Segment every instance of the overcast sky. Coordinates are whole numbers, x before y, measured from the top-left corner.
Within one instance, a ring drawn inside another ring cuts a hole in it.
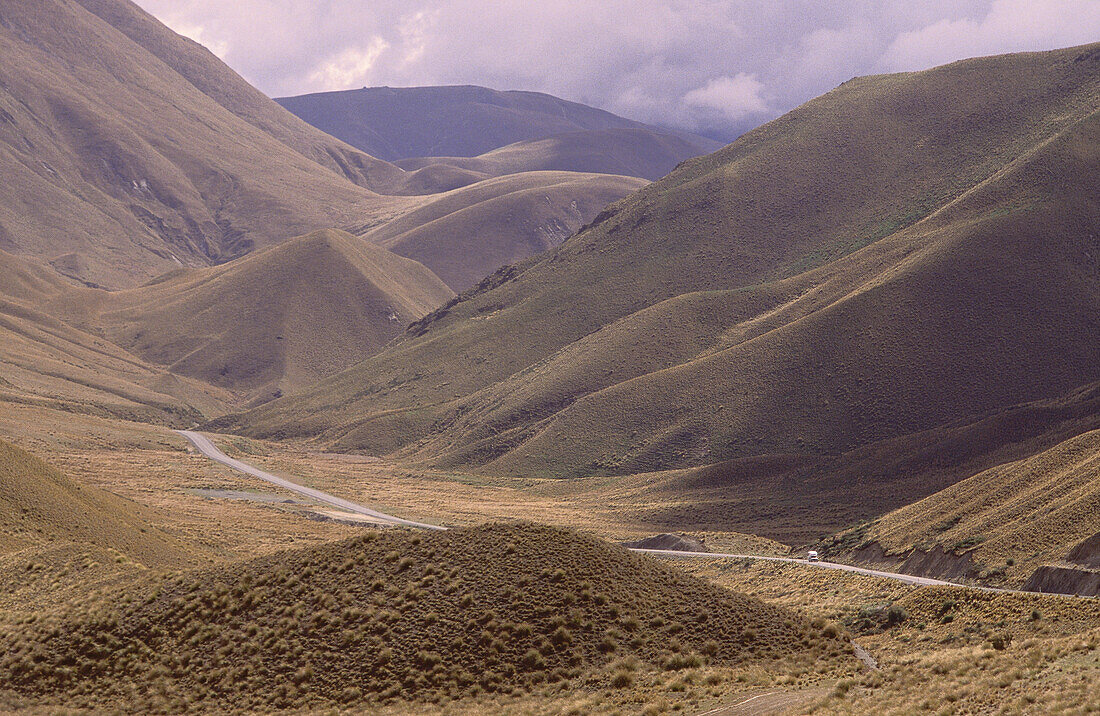
[[[857,75],[922,69],[965,57],[1024,50],[1050,49],[1100,40],[1100,0],[291,0],[136,0],[142,6],[177,31],[201,42],[271,97],[379,85],[479,84],[498,89],[536,90],[600,107],[637,120],[731,137]]]

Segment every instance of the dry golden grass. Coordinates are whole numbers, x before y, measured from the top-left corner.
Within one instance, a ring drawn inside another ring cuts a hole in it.
[[[392,531],[193,573],[157,576],[35,619],[9,620],[1,638],[0,685],[27,697],[85,707],[117,706],[129,710],[316,708],[395,701],[431,702],[474,697],[484,693],[518,696],[576,686],[606,691],[673,681],[672,692],[686,691],[686,680],[704,679],[701,667],[749,667],[776,672],[794,668],[792,679],[806,681],[850,669],[854,659],[842,634],[821,622],[814,624],[785,609],[709,585],[652,560],[595,539],[552,528],[529,525],[493,525],[424,535]]]
[[[1072,546],[1100,532],[1100,429],[1069,439],[1041,453],[986,470],[913,504],[901,508],[879,518],[867,529],[865,539],[879,541],[888,552],[898,554],[914,548],[928,550],[937,546],[949,552],[964,551],[973,555],[976,576],[986,582],[1019,586],[1039,565],[1063,562]]]
[[[759,562],[719,562],[699,563],[677,560],[670,565],[735,590],[852,627],[855,640],[877,660],[880,670],[840,680],[827,696],[806,711],[815,714],[1092,714],[1100,700],[1100,601],[1051,595],[982,592],[963,588],[917,587],[855,574],[798,565],[776,565]]]
[[[78,482],[31,454],[0,440],[0,552],[9,552],[26,547],[49,545],[62,541],[84,543],[118,551],[151,567],[170,568],[197,562],[207,556],[203,551],[193,549],[189,545],[154,527],[155,515],[140,505],[121,499],[115,495]]]

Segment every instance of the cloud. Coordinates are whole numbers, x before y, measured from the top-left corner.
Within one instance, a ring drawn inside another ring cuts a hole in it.
[[[1051,48],[1087,42],[1100,38],[1100,0],[851,0],[840,2],[813,0],[557,0],[549,4],[520,0],[244,0],[136,0],[147,10],[212,48],[247,79],[272,96],[373,85],[480,84],[496,88],[540,91],[599,107],[643,121],[698,130],[728,139],[860,74],[923,68],[977,54]]]
[[[366,47],[348,47],[334,57],[326,59],[309,74],[309,81],[314,88],[324,91],[345,89],[362,82],[369,77],[371,70],[381,54],[389,48],[389,43],[377,36],[372,38]]]
[[[762,114],[768,112],[768,105],[761,95],[765,87],[756,77],[742,72],[733,77],[727,76],[711,79],[703,86],[687,92],[681,100],[685,109],[692,117],[691,121],[695,128],[702,128],[740,120],[750,114]]]
[[[1075,0],[995,0],[986,16],[978,20],[965,18],[956,20],[943,19],[920,29],[900,34],[883,54],[880,65],[884,71],[917,70],[949,62],[958,58],[1083,44],[1100,39],[1100,2]]]

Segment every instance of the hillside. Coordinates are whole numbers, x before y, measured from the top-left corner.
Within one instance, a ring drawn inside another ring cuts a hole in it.
[[[308,158],[362,186],[384,193],[404,180],[403,173],[387,162],[363,153],[302,121],[252,86],[201,45],[172,31],[129,0],[76,0],[84,9],[96,15],[154,56],[224,108]]]
[[[140,288],[114,292],[84,290],[69,292],[49,303],[49,310],[98,333],[150,363],[166,367],[170,372],[261,400],[301,387],[356,363],[383,347],[408,325],[455,295],[426,267],[343,232],[328,230],[293,239],[221,266],[178,271]]]
[[[78,484],[33,455],[6,442],[0,440],[0,553],[65,543],[88,544],[113,550],[150,567],[178,568],[197,561],[200,553],[151,525],[154,515],[145,508],[93,487]]]
[[[432,167],[444,166],[467,172],[472,176],[499,176],[512,173],[549,170],[586,172],[629,176],[657,180],[666,175],[682,161],[721,147],[716,142],[713,146],[689,141],[681,136],[661,133],[646,128],[616,128],[569,132],[516,142],[473,157],[432,157],[395,160],[396,165],[411,171]]]
[[[261,435],[311,435],[342,449],[390,452],[431,463],[503,473],[561,477],[665,470],[746,458],[833,456],[912,436],[1026,402],[1061,396],[1100,377],[1100,247],[1088,229],[1100,216],[1094,193],[1100,165],[1100,45],[1065,50],[969,60],[923,72],[856,79],[745,136],[717,153],[694,160],[618,204],[555,251],[497,273],[478,290],[411,327],[404,339],[361,365],[305,391],[214,426]],[[807,493],[760,476],[772,502]],[[912,493],[895,493],[896,507],[930,493],[919,483]],[[946,458],[956,465],[974,457],[963,448]]]
[[[398,532],[372,533],[346,541],[158,579],[116,590],[78,610],[63,611],[3,630],[0,640],[0,686],[42,703],[133,711],[194,709],[267,711],[289,708],[361,707],[398,700],[426,703],[488,694],[523,695],[551,685],[606,688],[614,676],[620,689],[647,675],[710,664],[772,670],[795,658],[827,669],[850,662],[850,647],[834,627],[811,624],[796,613],[720,588],[596,539],[546,527],[492,525],[421,536]],[[76,683],[64,677],[74,669],[82,675]]]
[[[521,261],[558,245],[592,219],[606,206],[645,186],[647,182],[631,177],[539,171],[517,174],[491,179],[435,196],[420,206],[382,225],[362,231],[364,238],[400,255],[421,262],[435,273],[455,291],[461,292],[476,284],[499,267]]]
[[[630,174],[656,179],[681,160],[719,149],[720,143],[688,133],[659,129],[619,117],[608,112],[541,93],[520,91],[499,91],[477,86],[402,87],[380,87],[305,95],[275,99],[279,104],[310,124],[370,154],[389,161],[431,157],[474,157],[508,145],[577,132],[589,142],[599,143],[602,136],[612,140],[610,147],[626,142],[655,164],[670,161],[673,154],[679,156],[663,173],[653,176]],[[618,171],[574,166],[545,166],[532,168],[623,173]],[[602,134],[608,130],[635,130],[634,134]]]
[[[9,180],[0,187],[0,250],[47,260],[57,271],[81,281],[111,287],[133,286],[179,265],[196,266],[219,262],[320,227],[341,226],[392,213],[393,199],[384,199],[348,180],[376,174],[379,166],[396,177],[403,171],[375,160],[313,130],[258,94],[212,55],[168,31],[125,0],[86,0],[91,12],[75,2],[46,0],[32,3],[7,2],[0,11],[0,61],[6,69],[0,93],[0,169]]]
[[[1094,547],[1100,525],[1100,430],[1091,430],[1026,458],[994,466],[917,502],[884,515],[862,531],[862,540],[879,543],[887,555],[905,556],[914,549],[964,555],[968,574],[1018,587],[1042,563],[1096,568],[1100,551]]]
[[[48,304],[98,292],[76,288],[50,269],[0,251],[0,372],[0,401],[59,408],[66,411],[187,426],[207,415],[222,414],[233,401],[231,393],[175,374],[148,362],[105,339],[91,328],[84,330],[43,310]]]

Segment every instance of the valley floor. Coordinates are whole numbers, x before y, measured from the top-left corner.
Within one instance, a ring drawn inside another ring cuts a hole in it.
[[[554,689],[513,697],[498,695],[436,704],[441,713],[479,713],[489,709],[520,713],[751,713],[775,701],[796,713],[1086,713],[1100,702],[1100,601],[1045,595],[989,594],[953,588],[915,587],[892,581],[786,563],[719,560],[670,560],[671,565],[724,587],[752,595],[846,631],[877,660],[878,670],[843,673],[800,662],[778,669],[700,667],[668,672],[644,669],[633,675],[628,689]],[[353,517],[233,471],[194,452],[184,438],[164,428],[7,403],[0,412],[0,436],[39,455],[79,481],[105,489],[152,509],[159,529],[203,547],[226,561],[328,542],[364,533]],[[214,436],[221,450],[272,472],[403,517],[457,526],[516,519],[569,527],[614,540],[638,538],[656,531],[637,516],[653,506],[646,476],[563,481],[483,477],[416,469],[368,457],[317,452],[304,445],[287,445],[227,436]],[[120,556],[112,566],[104,557],[59,549],[9,553],[0,557],[0,571],[17,571],[30,559],[37,567],[1,600],[7,617],[33,611],[51,597],[62,601],[75,575],[83,575],[82,585],[98,588],[135,578],[146,570]],[[710,550],[777,555],[789,553],[790,547],[761,537],[731,533],[701,534]],[[381,707],[380,713],[419,713],[423,703]],[[11,695],[0,699],[0,708],[32,706]]]

